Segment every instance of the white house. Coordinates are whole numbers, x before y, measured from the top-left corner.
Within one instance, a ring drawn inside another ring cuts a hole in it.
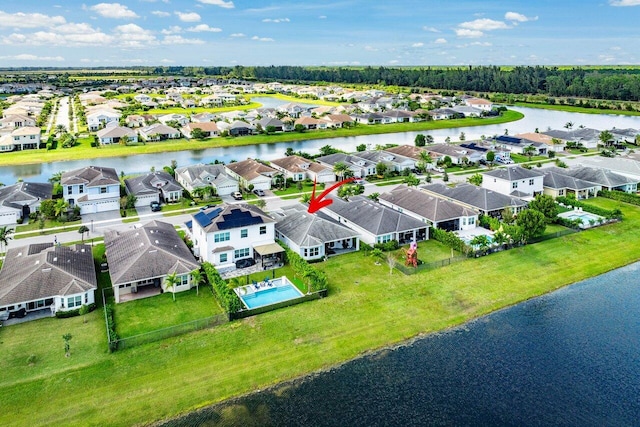
[[[38,149],[41,139],[41,131],[39,127],[24,126],[26,127],[16,127],[10,134],[2,136],[0,139],[0,151],[19,151],[29,149]]]
[[[136,201],[135,206],[140,207],[149,206],[151,202],[167,203],[179,201],[182,197],[183,189],[170,174],[164,171],[157,171],[125,180],[125,189],[127,193],[136,196]]]
[[[88,129],[91,131],[96,131],[104,127],[107,123],[114,122],[118,122],[121,116],[121,113],[113,111],[107,110],[96,110],[86,116]]]
[[[126,137],[127,141],[135,143],[138,142],[138,136],[137,132],[128,127],[116,126],[118,125],[113,126],[109,125],[104,128],[99,130],[96,134],[101,145],[116,144],[120,143],[121,140]]]
[[[517,166],[497,169],[483,173],[482,187],[507,195],[510,195],[522,198],[526,200],[533,199],[535,195],[543,193],[544,173],[532,169],[530,170]]]
[[[215,193],[221,196],[231,194],[239,190],[238,181],[230,177],[225,171],[224,165],[220,164],[203,164],[197,164],[175,169],[175,176],[178,183],[191,193],[197,188],[211,186],[215,189]]]
[[[291,179],[294,181],[301,181],[306,179],[310,179],[319,183],[333,182],[335,179],[335,175],[332,168],[320,164],[296,155],[292,155],[279,159],[271,160],[271,166],[283,173],[286,179]]]
[[[189,120],[185,115],[181,114],[165,114],[167,115],[162,115],[158,117],[158,121],[165,125],[166,125],[170,122],[177,122],[181,127],[186,125],[189,121]]]
[[[275,221],[254,205],[239,204],[237,205],[221,205],[204,210],[192,215],[192,221],[187,222],[187,227],[191,230],[194,254],[203,261],[208,261],[220,270],[235,269],[235,262],[242,259],[253,259],[257,261],[269,262],[284,251],[275,242]]]
[[[51,243],[39,243],[8,249],[0,273],[0,313],[7,312],[23,315],[29,312],[44,310],[50,310],[51,316],[59,311],[67,311],[77,309],[84,305],[94,304],[97,285],[95,266],[90,246],[77,244],[72,246],[55,246]]]
[[[63,188],[63,196],[71,209],[76,205],[80,206],[81,214],[93,213],[117,210],[120,210],[120,182],[115,169],[96,166],[90,166],[63,173],[61,180],[61,184]]]
[[[0,187],[0,225],[13,225],[24,220],[28,221],[30,213],[38,211],[42,200],[51,199],[53,186],[51,183],[19,182],[12,185]]]
[[[230,163],[224,166],[228,175],[238,180],[242,188],[248,188],[252,184],[254,189],[270,190],[272,182],[275,176],[280,174],[279,171],[269,166],[250,158],[239,162]]]
[[[180,138],[181,134],[179,130],[160,123],[156,123],[142,128],[139,131],[140,136],[146,141],[158,141],[170,139],[175,139]]]

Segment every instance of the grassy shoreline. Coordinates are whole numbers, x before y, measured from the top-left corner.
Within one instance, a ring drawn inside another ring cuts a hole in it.
[[[416,131],[426,131],[446,128],[479,126],[510,122],[522,119],[524,115],[514,111],[507,111],[501,117],[491,118],[475,118],[409,123],[404,123],[380,125],[361,125],[348,129],[323,130],[300,133],[293,132],[271,135],[258,135],[243,137],[236,137],[214,138],[203,141],[188,140],[182,139],[172,141],[133,146],[116,145],[93,148],[87,143],[68,149],[58,148],[49,152],[43,149],[4,153],[0,154],[0,165],[5,166],[44,163],[113,157],[124,157],[133,155],[208,149],[213,148],[300,141],[327,138],[332,138]]]
[[[589,114],[607,114],[631,116],[640,116],[640,112],[636,111],[632,111],[608,109],[589,108],[566,105],[556,105],[537,103],[516,102],[512,106],[522,107],[526,107],[549,110]]]
[[[360,253],[347,254],[316,265],[328,274],[330,286],[329,298],[271,312],[218,327],[111,354],[106,352],[104,322],[100,311],[89,314],[89,323],[83,324],[81,318],[42,320],[0,329],[0,348],[4,347],[5,358],[0,359],[0,390],[4,397],[0,404],[0,420],[12,425],[117,425],[148,424],[331,367],[375,350],[400,344],[414,338],[453,327],[486,314],[636,261],[640,252],[640,208],[605,199],[597,199],[594,203],[606,208],[620,207],[625,215],[625,221],[477,259],[472,259],[436,270],[405,277],[396,271],[391,276],[386,265],[376,266],[373,259]],[[60,335],[68,331],[73,334],[71,358],[65,358]],[[25,362],[30,354],[36,354],[37,362],[32,366]],[[38,410],[33,412],[33,402],[38,402]]]

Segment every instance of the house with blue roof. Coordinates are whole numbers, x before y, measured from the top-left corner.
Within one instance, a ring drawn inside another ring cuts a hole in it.
[[[248,259],[266,268],[282,262],[284,249],[275,242],[275,221],[256,206],[247,204],[235,204],[233,205],[221,205],[202,210],[192,216],[192,220],[186,224],[191,233],[193,243],[194,255],[204,262],[210,262],[219,270],[227,271],[235,269],[238,261]]]

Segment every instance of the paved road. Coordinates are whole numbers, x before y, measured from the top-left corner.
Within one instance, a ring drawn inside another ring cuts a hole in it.
[[[69,97],[64,97],[60,99],[58,111],[56,119],[55,126],[63,125],[70,133],[71,131],[69,117],[68,118],[69,110]]]

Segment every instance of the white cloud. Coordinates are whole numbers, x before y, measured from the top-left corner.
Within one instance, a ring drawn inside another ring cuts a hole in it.
[[[200,24],[193,27],[187,28],[187,31],[192,32],[220,32],[223,30],[222,29],[214,27],[210,27],[209,25],[205,24]]]
[[[275,23],[290,22],[290,19],[288,18],[278,18],[274,19],[270,18],[265,18],[267,19],[263,19],[262,22],[269,23]]]
[[[123,19],[138,18],[138,15],[126,6],[119,3],[100,3],[88,8],[91,10],[106,18]]]
[[[368,45],[364,47],[364,50],[373,52],[378,51],[378,48],[376,48],[372,46],[370,46]]]
[[[321,15],[317,18],[320,19],[325,19],[328,17],[325,15]]]
[[[201,16],[197,13],[194,12],[184,13],[176,11],[175,13],[181,21],[186,22],[198,22],[201,20]]]
[[[612,6],[618,6],[622,7],[631,6],[639,6],[640,4],[640,0],[609,0],[609,4]]]
[[[421,28],[425,31],[437,33],[441,32],[439,30],[433,27],[425,26],[424,26]]]
[[[171,14],[167,12],[163,11],[156,10],[151,12],[154,15],[160,17],[167,17],[171,16]]]
[[[478,46],[487,47],[492,46],[492,43],[488,42],[473,42],[468,44],[471,46]]]
[[[224,8],[233,8],[235,7],[233,1],[215,0],[196,0],[199,2],[205,4],[218,6]]]
[[[519,22],[523,22],[534,21],[538,20],[538,16],[532,17],[528,17],[522,14],[515,12],[508,12],[506,13],[505,14],[505,19],[510,21]]]
[[[160,63],[174,63],[175,61],[170,59],[164,58],[161,61],[160,59]]]
[[[469,38],[478,38],[483,36],[484,34],[482,31],[465,29],[455,29],[456,35],[460,37]]]
[[[1,44],[18,45],[38,45],[61,46],[76,46],[103,45],[113,43],[113,37],[102,32],[85,23],[67,23],[50,28],[46,31],[38,31],[30,34],[14,33],[1,38]]]
[[[263,37],[254,36],[250,39],[262,42],[273,42],[274,40],[273,38]]]
[[[397,60],[391,60],[390,59],[389,64],[397,64],[400,62]]]
[[[114,29],[114,33],[117,40],[117,44],[122,47],[129,48],[143,48],[150,44],[157,44],[157,39],[150,30],[146,30],[139,26],[134,24],[123,25],[118,26]]]
[[[204,42],[203,40],[199,39],[188,39],[178,35],[175,35],[171,36],[165,36],[161,44],[172,45],[199,44],[203,44]]]
[[[66,23],[64,16],[50,16],[38,13],[24,13],[20,12],[16,13],[7,13],[3,11],[0,11],[0,27],[19,28],[27,28],[48,27]]]
[[[621,49],[621,47],[619,46],[614,46],[609,49],[616,51],[620,51]]]
[[[447,42],[448,41],[444,38],[439,38],[434,41],[434,44],[446,44]]]
[[[506,23],[486,18],[478,19],[472,21],[464,22],[458,25],[460,28],[479,31],[490,31],[500,29],[506,29],[510,28]]]
[[[229,35],[231,36],[229,37],[238,38],[246,37],[247,36],[243,33],[233,33]]]
[[[65,59],[61,56],[38,56],[30,54],[18,54],[20,55],[8,56],[0,56],[0,59],[7,60],[30,61],[64,61]]]
[[[413,43],[411,46],[411,47],[416,48],[424,46],[424,43],[420,42],[416,42],[418,43]]]
[[[182,32],[182,28],[179,26],[170,26],[169,28],[161,30],[161,34],[166,35],[177,34]]]

